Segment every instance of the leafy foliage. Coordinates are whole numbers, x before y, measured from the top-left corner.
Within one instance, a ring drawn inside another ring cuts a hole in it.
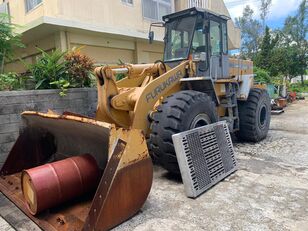
[[[245,58],[254,59],[259,49],[260,43],[262,39],[262,26],[260,22],[258,20],[254,19],[254,11],[248,6],[246,6],[243,12],[243,16],[235,19],[236,23],[236,24],[241,30],[241,40],[242,38],[241,54],[242,58]]]
[[[266,27],[265,24],[266,26],[266,20],[268,15],[270,11],[270,7],[272,3],[272,0],[261,0],[260,13],[260,17],[262,21],[262,26],[264,31]]]
[[[68,73],[70,81],[71,86],[78,87],[89,87],[91,86],[91,82],[92,72],[94,68],[94,63],[92,59],[86,55],[81,53],[81,48],[76,49],[75,47],[74,49],[66,54],[65,54],[64,58],[66,61],[66,66]]]
[[[295,16],[290,16],[286,19],[283,30],[283,34],[285,35],[285,42],[292,45],[295,51],[296,50],[297,54],[295,66],[293,71],[297,71],[297,74],[302,77],[302,85],[304,85],[303,75],[305,75],[308,63],[308,43],[307,39],[308,29],[308,7],[307,0],[302,0],[298,10]]]
[[[92,60],[87,56],[80,53],[80,49],[74,49],[68,52],[63,52],[56,50],[49,52],[44,51],[38,48],[41,54],[37,59],[36,63],[32,64],[24,63],[26,67],[32,75],[32,80],[33,78],[36,84],[35,89],[61,89],[60,96],[65,96],[67,92],[68,88],[85,87],[91,87],[91,82],[92,72],[94,68],[94,64]]]
[[[12,59],[14,55],[14,49],[17,47],[24,47],[23,43],[21,41],[21,36],[15,32],[14,32],[17,27],[17,25],[13,24],[10,23],[10,17],[6,14],[0,14],[0,73],[3,73],[5,59]]]
[[[272,31],[267,27],[266,28],[263,35],[260,29],[262,24],[254,17],[253,10],[248,6],[244,9],[243,16],[236,19],[236,24],[242,29],[242,45],[241,54],[242,58],[247,58],[252,59],[257,67],[256,71],[262,80],[269,81],[262,72],[265,71],[269,74],[271,83],[281,83],[283,78],[287,77],[289,80],[297,76],[302,76],[302,85],[304,85],[303,78],[306,72],[308,64],[308,42],[307,38],[308,32],[308,11],[307,0],[302,0],[297,12],[294,16],[290,16],[286,18],[283,29]],[[271,0],[262,0],[260,9],[261,13],[261,20],[265,26],[265,20],[270,11]]]
[[[61,89],[61,92],[58,94],[63,97],[64,96],[66,96],[67,91],[70,85],[70,82],[66,81],[68,80],[60,79],[62,80],[55,81],[50,83],[50,85],[54,85],[58,87],[57,88]]]
[[[36,63],[34,64],[25,64],[28,69],[31,73],[33,77],[36,82],[36,89],[47,89],[54,88],[57,86],[55,85],[50,85],[51,82],[62,80],[62,79],[67,80],[68,78],[67,61],[64,60],[63,57],[65,53],[58,50],[56,50],[50,53],[50,54],[40,49],[38,49],[41,53],[40,57],[38,58]]]
[[[271,79],[269,74],[266,70],[256,67],[254,69],[255,77],[255,81],[259,83],[271,83]]]
[[[294,92],[306,92],[307,94],[308,90],[308,81],[306,81],[308,80],[304,81],[304,84],[300,83],[295,83],[290,85],[290,90]]]
[[[17,74],[15,73],[10,72],[6,74],[0,74],[0,91],[4,91],[15,90],[19,89],[21,86],[20,79],[19,79]]]
[[[261,50],[258,54],[255,60],[256,65],[261,68],[268,70],[270,70],[271,66],[272,66],[271,59],[273,51],[279,39],[278,33],[275,37],[276,38],[272,38],[269,27],[266,27],[265,32],[261,45]]]

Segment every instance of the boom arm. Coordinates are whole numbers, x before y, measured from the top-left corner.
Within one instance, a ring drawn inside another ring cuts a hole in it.
[[[164,70],[164,66],[160,63],[155,64],[135,65],[116,67],[100,67],[95,70],[97,78],[98,88],[98,106],[96,118],[99,120],[109,122],[125,128],[136,128],[141,129],[146,133],[148,130],[148,125],[147,116],[153,109],[158,100],[165,96],[175,88],[180,89],[180,79],[187,76],[187,69],[190,65],[190,61],[185,61],[174,68],[167,71]],[[115,74],[120,67],[122,70],[126,68],[129,75],[123,80],[116,82],[115,78]]]

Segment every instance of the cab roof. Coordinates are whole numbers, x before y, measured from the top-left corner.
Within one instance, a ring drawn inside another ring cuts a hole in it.
[[[163,21],[165,22],[172,21],[176,19],[193,15],[201,15],[205,18],[207,19],[212,18],[219,18],[219,19],[227,21],[231,19],[229,16],[224,15],[220,15],[212,11],[206,9],[194,7],[192,8],[187,9],[177,12],[167,15],[163,16]]]

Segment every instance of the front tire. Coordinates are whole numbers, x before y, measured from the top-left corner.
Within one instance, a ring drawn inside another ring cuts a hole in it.
[[[181,91],[166,98],[153,114],[153,121],[151,124],[151,132],[149,140],[149,148],[154,159],[163,167],[170,172],[178,174],[180,172],[172,139],[172,135],[209,124],[219,121],[218,120],[215,104],[207,94],[190,90],[186,91]]]
[[[269,95],[265,89],[252,88],[247,101],[239,101],[238,104],[239,108],[240,128],[239,132],[235,133],[240,140],[252,142],[258,142],[264,139],[267,135],[269,130],[271,115],[271,110],[270,99]]]

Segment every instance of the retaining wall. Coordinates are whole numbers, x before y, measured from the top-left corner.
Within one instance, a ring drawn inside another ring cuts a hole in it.
[[[83,88],[81,89],[69,89],[67,95],[63,97],[59,97],[59,90],[43,90],[21,91],[6,91],[0,92],[0,168],[1,168],[9,152],[18,136],[21,123],[21,118],[20,113],[27,110],[30,111],[36,111],[45,112],[49,109],[59,113],[66,111],[68,111],[93,117],[95,113],[97,102],[97,93],[96,89],[88,88]]]

